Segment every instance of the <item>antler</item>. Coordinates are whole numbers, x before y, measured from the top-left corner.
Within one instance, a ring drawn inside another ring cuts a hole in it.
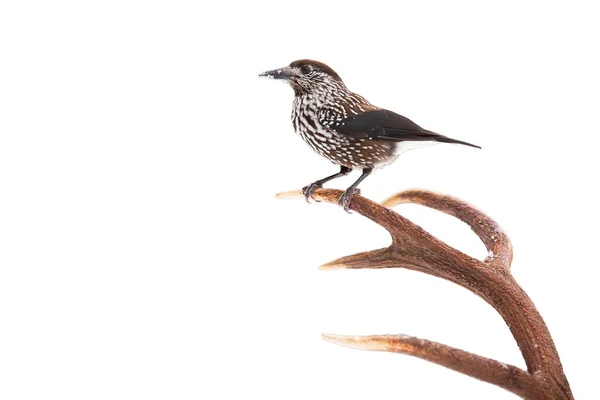
[[[467,203],[449,196],[422,190],[408,190],[394,195],[379,204],[360,196],[354,196],[350,208],[385,228],[392,236],[392,243],[389,247],[343,257],[321,266],[322,269],[407,268],[443,278],[466,288],[481,297],[497,310],[508,325],[519,347],[527,366],[528,371],[436,342],[402,335],[390,336],[351,336],[323,335],[324,339],[337,344],[360,349],[396,352],[415,356],[498,386],[529,400],[563,400],[574,399],[563,371],[559,356],[547,327],[531,300],[509,273],[512,259],[512,246],[508,237],[494,220]],[[483,261],[475,259],[449,246],[389,208],[402,203],[416,203],[454,216],[469,225],[486,246],[489,255]],[[318,189],[314,194],[315,199],[336,204],[342,192],[338,190]],[[300,191],[282,193],[277,197],[304,197]]]

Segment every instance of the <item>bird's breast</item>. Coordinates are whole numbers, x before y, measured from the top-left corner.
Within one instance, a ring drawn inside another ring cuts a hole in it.
[[[312,149],[321,155],[335,162],[335,150],[340,147],[348,144],[348,139],[343,136],[336,133],[320,122],[318,116],[319,108],[317,102],[312,102],[302,98],[296,99],[292,113],[292,122],[295,130]]]
[[[395,144],[370,140],[366,138],[354,138],[339,133],[319,121],[323,120],[327,121],[327,108],[319,108],[314,104],[302,99],[297,99],[292,110],[292,122],[295,130],[310,147],[317,153],[336,164],[352,168],[374,168],[386,165],[395,159]],[[337,119],[337,113],[330,114]]]

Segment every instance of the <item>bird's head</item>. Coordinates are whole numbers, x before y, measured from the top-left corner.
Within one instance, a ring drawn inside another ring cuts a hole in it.
[[[293,62],[288,66],[282,68],[264,72],[258,76],[274,79],[279,79],[287,81],[292,87],[297,95],[327,91],[333,88],[340,88],[345,87],[343,81],[335,71],[325,64],[314,60],[302,59]]]

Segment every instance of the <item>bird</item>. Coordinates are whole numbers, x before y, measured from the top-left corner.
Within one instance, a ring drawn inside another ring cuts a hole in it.
[[[389,165],[404,151],[440,142],[482,148],[476,145],[439,134],[422,128],[411,120],[392,111],[375,106],[360,95],[349,90],[339,75],[329,66],[321,62],[308,59],[299,59],[285,67],[264,72],[258,76],[287,82],[292,88],[295,94],[291,117],[294,130],[314,151],[340,167],[340,171],[303,187],[302,192],[308,202],[313,198],[314,192],[325,183],[348,174],[354,170],[362,170],[361,176],[339,196],[338,204],[348,212],[353,196],[360,193],[358,185],[376,169]]]

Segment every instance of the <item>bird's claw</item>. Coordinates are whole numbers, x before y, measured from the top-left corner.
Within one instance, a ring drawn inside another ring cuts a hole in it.
[[[360,189],[356,188],[349,188],[341,195],[338,201],[338,204],[343,207],[346,212],[350,212],[349,208],[353,197],[355,195],[360,195]]]
[[[302,193],[309,204],[311,199],[317,201],[318,203],[318,200],[314,199],[313,195],[315,190],[322,187],[320,184],[315,183],[311,183],[311,184],[302,188]]]

